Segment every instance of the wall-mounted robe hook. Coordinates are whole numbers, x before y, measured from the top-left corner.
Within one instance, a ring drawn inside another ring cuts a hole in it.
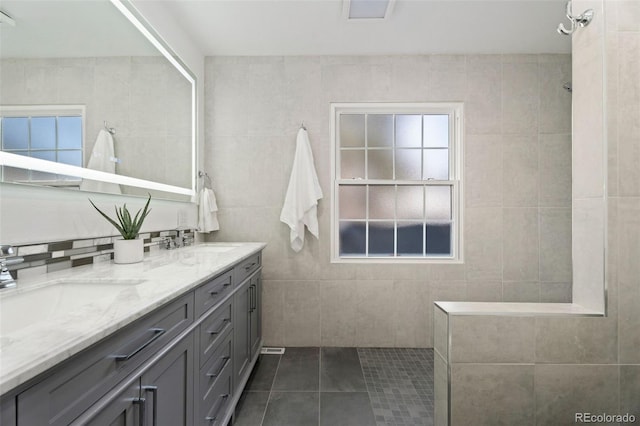
[[[576,30],[578,26],[583,27],[587,26],[591,21],[593,19],[594,13],[593,9],[588,9],[582,14],[578,16],[574,16],[572,12],[572,2],[568,0],[566,7],[566,16],[570,21],[571,25],[570,29],[566,29],[563,23],[559,24],[557,28],[557,32],[564,35],[570,35]]]

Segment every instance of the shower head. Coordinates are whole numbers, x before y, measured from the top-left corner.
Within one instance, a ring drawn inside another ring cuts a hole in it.
[[[570,82],[568,82],[563,85],[563,88],[570,93],[572,93],[572,83]]]

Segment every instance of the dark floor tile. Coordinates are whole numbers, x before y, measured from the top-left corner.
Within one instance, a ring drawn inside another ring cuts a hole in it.
[[[272,387],[280,359],[282,355],[263,355],[265,354],[259,356],[258,360],[245,388],[246,390],[253,391],[270,391]]]
[[[372,410],[367,392],[320,392],[320,426],[375,426],[376,422]]]
[[[273,386],[273,390],[284,391],[319,391],[319,348],[287,348],[280,361]]]
[[[268,403],[266,412],[262,426],[317,426],[319,419],[319,392],[272,392]]]
[[[359,392],[367,390],[363,375],[358,353],[356,348],[321,348],[320,379],[320,391],[338,391]]]
[[[261,426],[269,397],[269,392],[250,392],[244,391],[236,407],[236,415],[233,424],[235,426]]]

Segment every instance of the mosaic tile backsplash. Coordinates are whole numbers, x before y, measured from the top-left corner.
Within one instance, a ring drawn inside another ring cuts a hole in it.
[[[96,238],[69,240],[14,246],[16,250],[16,255],[25,258],[23,263],[8,266],[10,273],[17,279],[56,271],[68,268],[102,262],[112,261],[113,257],[113,241],[122,237],[116,236],[110,236]],[[144,252],[159,249],[166,237],[175,238],[178,234],[178,230],[168,230],[143,233],[138,236],[144,240]],[[184,232],[185,237],[193,239],[195,231],[187,228]]]

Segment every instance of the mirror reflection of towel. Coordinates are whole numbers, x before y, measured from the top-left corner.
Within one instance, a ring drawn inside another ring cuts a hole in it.
[[[115,158],[114,143],[112,135],[103,129],[99,132],[86,168],[116,174],[116,164],[113,159]],[[80,185],[80,189],[86,191],[101,192],[105,193],[122,194],[120,185],[116,184],[91,180],[83,179]]]
[[[212,189],[206,188],[202,188],[198,197],[198,232],[204,233],[219,230],[219,223],[217,217],[217,213],[218,209],[215,194]]]
[[[298,131],[294,161],[288,188],[281,213],[280,220],[290,227],[290,245],[295,252],[299,252],[304,244],[305,225],[311,234],[317,238],[319,237],[317,214],[317,203],[323,196],[315,169],[313,156],[307,132],[303,127]]]

